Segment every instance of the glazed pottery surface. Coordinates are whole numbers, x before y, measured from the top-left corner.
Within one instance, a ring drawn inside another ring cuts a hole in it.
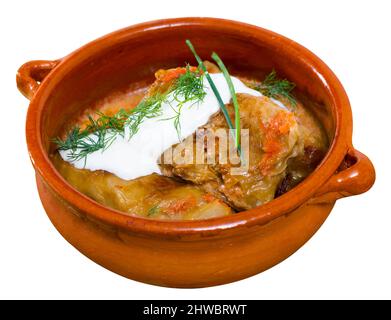
[[[29,152],[35,169],[39,193],[46,212],[57,229],[72,245],[96,262],[109,269],[128,278],[157,285],[177,287],[201,287],[227,283],[253,275],[267,269],[288,257],[305,243],[323,223],[338,198],[364,193],[375,181],[375,171],[369,159],[351,146],[352,122],[350,105],[343,87],[329,68],[315,55],[292,40],[261,28],[233,21],[210,18],[179,18],[148,22],[120,30],[90,43],[62,59],[54,61],[31,61],[20,67],[17,76],[18,89],[31,101],[27,115],[26,134]],[[101,205],[77,191],[65,181],[55,169],[48,157],[53,147],[50,139],[59,134],[69,120],[82,113],[86,107],[116,92],[144,87],[152,82],[156,69],[173,67],[195,62],[185,43],[185,39],[190,39],[203,59],[208,59],[213,51],[217,51],[233,74],[261,78],[273,69],[296,84],[296,93],[317,116],[324,126],[330,141],[330,150],[318,168],[304,181],[292,190],[267,204],[232,216],[199,221],[156,221],[128,215]]]

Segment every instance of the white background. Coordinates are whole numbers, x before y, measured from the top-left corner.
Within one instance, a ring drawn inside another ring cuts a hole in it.
[[[0,86],[1,97],[0,198],[0,298],[113,298],[136,299],[231,299],[306,298],[391,298],[391,235],[390,180],[391,80],[390,12],[389,1],[245,1],[151,1],[34,1],[0,1]],[[170,289],[147,285],[126,279],[104,269],[83,256],[63,239],[48,220],[37,195],[33,170],[28,157],[24,136],[25,116],[29,102],[16,90],[15,77],[17,68],[26,61],[36,59],[55,59],[63,56],[101,35],[132,24],[155,19],[181,16],[211,16],[239,20],[268,28],[295,40],[313,51],[331,67],[343,83],[350,98],[354,116],[354,143],[357,148],[371,157],[377,170],[377,182],[371,191],[361,196],[340,200],[324,225],[308,243],[290,258],[264,273],[232,284],[204,289]]]

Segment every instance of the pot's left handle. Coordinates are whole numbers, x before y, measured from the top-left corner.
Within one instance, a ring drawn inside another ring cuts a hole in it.
[[[47,60],[34,60],[26,63],[21,66],[18,71],[16,77],[17,86],[19,90],[27,99],[31,100],[37,90],[39,85],[50,72],[58,65],[61,60],[55,60],[51,61]]]

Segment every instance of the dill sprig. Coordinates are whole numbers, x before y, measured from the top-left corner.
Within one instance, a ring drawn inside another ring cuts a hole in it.
[[[90,132],[97,131],[105,129],[110,129],[117,132],[121,133],[123,131],[124,127],[125,124],[129,116],[129,112],[123,109],[120,109],[117,113],[111,116],[105,114],[99,111],[95,112],[99,117],[95,120],[94,121],[90,115],[89,117],[90,121],[90,125],[86,128]]]
[[[132,110],[128,111],[122,109],[113,115],[107,115],[101,112],[96,112],[97,117],[95,120],[92,116],[88,116],[89,122],[83,130],[79,127],[75,127],[69,132],[64,140],[58,137],[52,140],[58,146],[57,150],[70,151],[66,157],[72,162],[87,158],[88,155],[96,151],[105,150],[113,143],[118,135],[124,136],[126,127],[129,131],[129,139],[135,135],[138,131],[142,122],[146,119],[157,117],[162,114],[162,105],[164,102],[171,104],[174,100],[178,102],[178,107],[175,111],[175,116],[166,120],[172,119],[180,140],[180,116],[183,105],[188,102],[192,101],[195,103],[204,99],[206,92],[204,91],[203,76],[199,70],[194,71],[190,70],[190,66],[186,66],[186,72],[178,77],[168,89],[164,92],[157,92],[152,95],[145,98]]]
[[[177,132],[178,138],[181,141],[181,131],[180,118],[182,109],[185,103],[191,102],[195,103],[198,102],[202,102],[206,94],[204,89],[203,76],[198,68],[195,72],[190,70],[190,65],[186,65],[186,73],[178,77],[173,86],[174,89],[172,91],[173,98],[178,104],[178,108],[176,111],[173,107],[174,112],[176,113],[173,119],[174,126]]]
[[[91,115],[87,116],[89,121],[83,130],[77,126],[70,131],[64,140],[63,140],[58,137],[52,140],[57,144],[59,150],[65,151],[69,150],[68,159],[72,161],[76,161],[84,158],[89,154],[96,151],[107,148],[114,141],[117,134],[123,134],[124,126],[129,116],[129,112],[122,109],[112,116],[109,116],[97,111],[98,118],[94,119]]]
[[[276,71],[272,70],[264,79],[261,84],[255,86],[254,89],[259,91],[264,95],[271,98],[278,99],[282,97],[287,99],[292,105],[296,105],[297,102],[291,93],[294,88],[295,88],[295,84],[286,79],[280,79],[277,75]]]
[[[70,151],[67,155],[68,160],[74,162],[83,159],[86,161],[88,155],[92,153],[100,150],[104,151],[113,143],[118,135],[124,136],[125,132],[125,127],[129,127],[129,138],[134,135],[145,118],[155,117],[159,115],[161,111],[161,104],[163,99],[161,94],[157,94],[153,96],[143,99],[133,110],[127,111],[122,109],[113,115],[107,115],[101,112],[96,112],[97,120],[90,115],[88,117],[89,122],[83,130],[78,126],[74,128],[69,132],[64,140],[58,137],[52,140],[57,145],[57,149],[61,151]]]
[[[125,123],[126,127],[129,128],[129,139],[135,135],[138,131],[141,124],[145,119],[151,118],[159,116],[162,112],[161,108],[163,103],[166,99],[167,93],[160,93],[158,92],[152,96],[142,100],[137,106],[137,107],[128,113],[127,119]]]
[[[173,91],[176,98],[183,98],[184,101],[191,101],[196,100],[198,101],[203,100],[206,94],[204,87],[202,74],[198,69],[195,71],[191,71],[189,63],[186,66],[186,71],[182,76],[178,77],[173,86]]]
[[[158,213],[160,208],[159,207],[158,205],[155,205],[150,208],[149,209],[147,213],[148,218],[149,217],[154,215]]]
[[[117,134],[122,134],[121,125],[123,129],[124,120],[119,117],[126,111],[122,110],[119,113],[112,117],[104,115],[95,120],[89,115],[89,122],[84,130],[79,127],[73,128],[68,134],[64,140],[63,140],[58,137],[52,140],[59,147],[56,149],[65,151],[70,150],[69,154],[67,156],[70,161],[77,161],[84,158],[91,153],[102,149],[103,150],[107,149],[115,139]],[[113,127],[108,127],[109,123],[112,123]]]

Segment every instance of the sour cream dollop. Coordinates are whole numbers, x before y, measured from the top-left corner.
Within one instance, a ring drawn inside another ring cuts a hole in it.
[[[61,157],[66,161],[71,162],[74,167],[81,169],[88,169],[92,171],[99,170],[104,170],[113,174],[125,180],[129,180],[154,173],[161,173],[157,162],[162,153],[173,145],[178,143],[195,132],[197,128],[207,123],[211,115],[215,114],[219,109],[219,104],[207,80],[208,79],[204,79],[204,89],[206,94],[203,100],[195,103],[193,101],[185,103],[182,107],[180,118],[180,137],[178,137],[178,133],[173,124],[173,120],[165,120],[174,117],[178,102],[168,97],[168,101],[172,100],[171,105],[167,103],[162,103],[162,114],[153,118],[147,118],[141,123],[137,132],[129,140],[129,131],[125,129],[125,136],[117,135],[114,141],[107,149],[94,152],[88,155],[86,159],[82,159],[75,161],[70,161],[68,156],[71,150],[60,151]],[[230,92],[226,81],[222,73],[210,74],[225,105],[230,102],[231,98]],[[256,96],[262,96],[261,93],[248,87],[236,77],[231,77],[236,93],[244,93]]]

